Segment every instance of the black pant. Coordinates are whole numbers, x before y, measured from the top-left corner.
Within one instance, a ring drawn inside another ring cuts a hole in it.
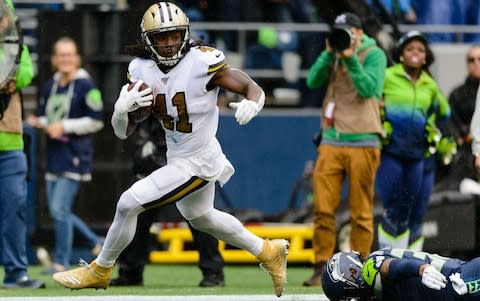
[[[175,205],[173,204],[166,206],[148,210],[139,215],[137,225],[136,233],[134,238],[127,248],[122,252],[118,260],[119,266],[119,277],[134,282],[142,282],[144,269],[149,257],[151,238],[149,232],[150,227],[152,223],[159,220],[159,213],[172,212],[175,210],[174,214],[179,215]],[[196,230],[189,223],[195,245],[199,252],[199,266],[203,275],[216,274],[223,274],[224,261],[218,250],[218,240],[209,234]]]

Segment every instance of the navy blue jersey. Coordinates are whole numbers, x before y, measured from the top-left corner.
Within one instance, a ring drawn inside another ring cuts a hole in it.
[[[64,86],[59,86],[59,77],[57,74],[45,83],[39,107],[39,115],[47,117],[47,125],[63,120],[79,119],[85,117],[89,117],[94,120],[103,120],[103,104],[100,92],[85,70],[80,69],[77,73],[74,79]],[[92,133],[78,135],[72,133],[63,135],[62,139],[53,139],[47,136],[47,172],[55,174],[61,174],[66,173],[78,175],[82,178],[89,179],[92,166],[94,151],[94,139]]]
[[[385,248],[370,254],[363,267],[362,272],[363,279],[368,286],[372,287],[374,292],[378,299],[392,301],[427,301],[480,300],[480,266],[480,258],[467,262],[452,258],[444,257],[436,254],[400,249]],[[390,258],[419,260],[432,265],[448,278],[452,274],[457,272],[461,274],[461,278],[466,282],[469,293],[464,296],[459,296],[454,290],[450,281],[444,289],[440,290],[431,289],[422,284],[421,275],[414,275],[401,279],[392,280],[380,278],[380,268],[385,260]],[[478,288],[475,289],[477,281],[479,284]]]

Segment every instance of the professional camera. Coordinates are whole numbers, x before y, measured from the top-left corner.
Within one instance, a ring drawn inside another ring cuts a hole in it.
[[[350,47],[351,45],[355,40],[355,35],[350,29],[339,27],[334,27],[331,31],[328,38],[329,43],[332,50],[337,51],[342,51]]]

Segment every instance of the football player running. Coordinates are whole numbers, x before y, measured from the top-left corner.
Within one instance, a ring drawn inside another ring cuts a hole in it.
[[[115,105],[111,122],[117,137],[124,140],[133,132],[135,125],[128,117],[128,113],[138,108],[154,104],[153,114],[158,118],[166,132],[168,164],[135,183],[119,197],[113,222],[109,229],[101,252],[95,260],[76,269],[54,274],[53,279],[62,286],[73,289],[92,288],[105,288],[109,285],[114,264],[119,255],[132,239],[135,233],[138,214],[151,208],[175,202],[181,214],[194,227],[234,246],[243,249],[256,256],[261,265],[271,276],[276,296],[282,296],[286,279],[288,241],[283,239],[270,240],[261,238],[248,231],[235,217],[214,208],[215,180],[224,185],[234,173],[234,169],[224,154],[216,137],[219,115],[217,100],[220,87],[241,95],[245,99],[229,105],[236,110],[235,119],[241,125],[247,124],[263,108],[265,96],[263,90],[244,72],[229,67],[222,52],[199,43],[189,43],[189,20],[178,6],[170,2],[160,2],[149,7],[143,15],[141,24],[143,44],[129,50],[135,57],[128,66],[130,81],[138,83],[128,92],[128,85],[123,86]],[[150,88],[138,91],[144,81]]]
[[[354,252],[340,252],[333,255],[327,263],[322,276],[322,287],[325,294],[331,301],[339,301],[343,300],[350,301],[382,300],[395,301],[445,301],[468,300],[480,300],[480,257],[467,262],[454,258],[443,257],[439,255],[405,249],[385,248],[370,254],[366,261],[362,262],[358,254]]]

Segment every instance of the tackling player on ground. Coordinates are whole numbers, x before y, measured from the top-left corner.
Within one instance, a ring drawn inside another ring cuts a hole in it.
[[[326,296],[332,301],[353,300],[361,301],[374,300],[399,301],[445,301],[468,300],[480,300],[480,257],[467,262],[454,258],[450,258],[424,252],[393,248],[386,248],[370,254],[366,261],[362,262],[358,254],[354,252],[338,252],[330,258],[322,275],[322,287]]]
[[[236,110],[235,115],[237,122],[241,125],[248,123],[263,108],[265,96],[263,91],[246,73],[229,67],[222,52],[212,47],[190,44],[188,19],[182,10],[172,2],[160,2],[149,7],[143,17],[141,25],[143,45],[133,49],[136,58],[131,61],[129,67],[130,80],[138,82],[130,91],[124,85],[115,104],[112,122],[115,134],[121,139],[126,139],[135,127],[134,123],[128,119],[128,112],[154,103],[154,114],[165,128],[167,144],[167,165],[158,169],[145,178],[138,181],[122,194],[118,202],[114,219],[106,237],[101,253],[93,262],[82,267],[52,275],[55,281],[65,287],[73,289],[90,288],[106,288],[109,284],[115,262],[121,252],[131,241],[135,233],[138,214],[151,208],[175,202],[180,212],[191,225],[199,230],[210,234],[236,247],[246,250],[255,256],[272,278],[276,295],[281,297],[286,281],[286,269],[288,241],[282,239],[270,240],[259,238],[245,228],[235,217],[214,208],[215,181],[225,184],[234,173],[234,169],[223,153],[220,145],[215,137],[219,118],[217,99],[220,87],[244,96],[243,101],[229,105]],[[144,81],[150,87],[139,92],[138,89]]]

